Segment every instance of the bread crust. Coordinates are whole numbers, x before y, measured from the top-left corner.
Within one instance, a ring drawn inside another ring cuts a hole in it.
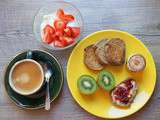
[[[125,53],[126,49],[125,46],[126,48],[124,41],[119,38],[114,38],[112,39],[106,44],[105,49],[106,58],[109,63],[109,64],[114,65],[116,66],[121,65],[125,63]]]
[[[98,59],[95,54],[96,47],[93,45],[91,45],[87,47],[84,49],[84,64],[89,68],[93,70],[102,70],[103,68],[102,63],[101,65]]]
[[[108,40],[107,39],[103,39],[99,41],[94,44],[96,48],[95,52],[96,56],[101,64],[106,64],[107,66],[108,63],[107,58],[106,60],[105,47],[108,42]]]

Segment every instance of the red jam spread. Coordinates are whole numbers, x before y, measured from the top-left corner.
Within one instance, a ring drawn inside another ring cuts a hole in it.
[[[118,85],[112,92],[112,99],[115,101],[117,101],[125,105],[125,104],[129,104],[130,100],[131,97],[132,99],[133,95],[133,91],[132,91],[135,84],[135,81],[133,79],[129,79],[127,80],[126,80]]]

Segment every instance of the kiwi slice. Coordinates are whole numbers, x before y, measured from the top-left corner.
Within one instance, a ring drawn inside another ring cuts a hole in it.
[[[96,91],[97,87],[97,86],[96,82],[94,78],[88,75],[84,75],[80,76],[80,77],[77,82],[77,86],[79,90],[82,94],[92,94]]]
[[[105,90],[109,91],[110,90],[114,88],[115,84],[115,79],[113,75],[111,75],[113,74],[105,70],[104,70],[102,71],[98,74],[98,85]]]

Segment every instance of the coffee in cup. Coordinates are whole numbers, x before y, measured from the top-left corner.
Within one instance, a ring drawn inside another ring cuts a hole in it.
[[[22,95],[30,95],[38,91],[41,87],[44,81],[44,75],[42,67],[39,63],[34,60],[30,59],[25,59],[20,61],[19,61],[13,65],[13,67],[11,69],[9,76],[9,83],[12,89],[16,92]]]

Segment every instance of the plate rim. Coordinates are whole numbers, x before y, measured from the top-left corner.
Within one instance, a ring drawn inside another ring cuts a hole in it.
[[[155,61],[151,52],[150,51],[145,45],[142,41],[133,35],[127,32],[127,31],[112,29],[108,29],[106,30],[102,30],[96,31],[88,35],[81,40],[74,48],[71,53],[68,60],[67,65],[66,75],[67,79],[67,84],[70,92],[72,96],[72,97],[81,108],[87,112],[93,115],[101,118],[114,119],[118,119],[127,117],[134,114],[135,113],[136,113],[144,107],[148,102],[153,95],[155,88],[157,80],[156,66]],[[80,44],[90,37],[96,34],[102,33],[103,32],[116,32],[124,34],[131,37],[132,38],[133,38],[138,41],[138,43],[142,45],[149,53],[150,54],[153,61],[155,76],[154,88],[153,88],[149,97],[146,101],[140,108],[133,112],[132,112],[129,114],[123,116],[115,117],[110,117],[98,115],[91,112],[86,109],[84,108],[86,107],[81,106],[80,102],[78,101],[74,95],[73,96],[72,90],[69,84],[68,71],[69,73],[68,68],[69,70],[68,66],[71,64],[70,61],[73,54],[72,53],[73,53],[75,49],[77,49]]]
[[[3,76],[3,83],[5,90],[6,96],[8,96],[8,97],[12,102],[13,103],[20,108],[24,109],[33,110],[40,109],[44,107],[45,107],[45,103],[44,105],[42,104],[36,107],[26,107],[15,102],[15,100],[13,100],[13,98],[8,94],[7,89],[5,84],[5,80],[6,72],[8,67],[12,60],[13,62],[14,58],[25,52],[29,50],[34,51],[39,51],[49,55],[56,61],[60,69],[62,78],[62,81],[60,85],[60,88],[57,93],[50,102],[51,103],[58,97],[62,89],[62,88],[64,81],[64,72],[61,65],[58,61],[58,60],[55,56],[48,52],[44,50],[36,49],[31,49],[33,50],[29,49],[27,50],[26,48],[26,50],[22,50],[22,51],[17,53],[17,54],[10,58],[8,62],[6,63],[3,73],[4,73]]]

